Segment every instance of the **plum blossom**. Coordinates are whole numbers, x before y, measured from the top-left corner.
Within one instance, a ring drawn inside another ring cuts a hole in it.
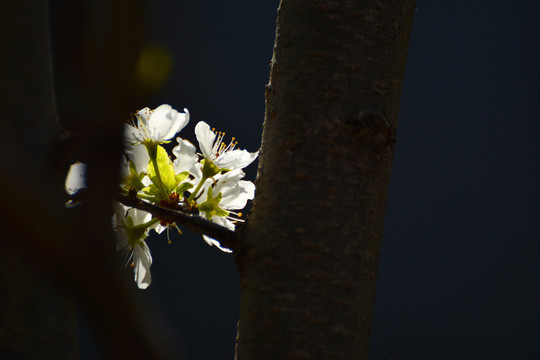
[[[147,107],[139,111],[135,114],[135,118],[132,125],[126,124],[124,130],[124,137],[126,142],[133,145],[138,144],[158,144],[169,140],[185,127],[189,120],[189,111],[184,108],[184,113],[180,113],[167,104],[164,104],[152,110]]]
[[[213,222],[234,231],[236,222],[244,222],[241,218],[241,213],[231,211],[243,209],[246,205],[247,201],[254,199],[255,190],[255,186],[251,181],[240,180],[246,175],[240,168],[221,175],[217,175],[212,179],[208,179],[203,187],[203,191],[200,196],[196,199],[200,214]],[[215,246],[226,253],[232,250],[222,247],[218,241],[206,235],[203,235],[204,240],[211,246]]]
[[[131,123],[124,126],[124,153],[120,167],[120,177],[119,192],[128,198],[135,197],[146,202],[176,211],[183,212],[192,216],[196,214],[228,229],[234,231],[237,224],[244,221],[240,212],[255,195],[255,186],[252,182],[243,180],[245,174],[242,169],[252,163],[258,156],[258,151],[251,153],[245,150],[236,149],[237,142],[234,137],[228,145],[223,142],[225,133],[217,132],[204,122],[199,122],[194,129],[201,153],[188,141],[176,136],[177,145],[172,149],[172,155],[163,144],[171,141],[188,123],[190,115],[186,108],[182,114],[165,104],[153,110],[145,108],[136,113]],[[125,263],[133,268],[135,282],[140,289],[146,289],[151,283],[150,269],[153,259],[146,241],[151,229],[159,234],[166,230],[168,238],[170,229],[175,228],[182,233],[175,223],[167,217],[160,217],[158,210],[155,215],[135,208],[128,207],[112,200],[114,211],[112,224],[117,237],[117,248],[124,256]],[[70,167],[65,183],[65,191],[71,196],[86,187],[86,165],[78,162]],[[226,253],[232,251],[222,246],[219,241],[203,234],[203,239],[211,246],[215,246]],[[66,205],[70,207],[77,203],[78,196],[72,196]]]
[[[228,170],[242,169],[252,163],[258,157],[258,152],[250,153],[245,150],[235,149],[236,144],[234,136],[231,142],[227,145],[222,141],[225,134],[220,132],[216,134],[207,123],[201,121],[196,124],[195,133],[204,158],[214,163],[219,169]]]
[[[147,236],[150,228],[154,227],[157,221],[153,219],[151,214],[137,209],[127,207],[115,202],[115,214],[113,217],[113,228],[117,235],[117,249],[125,254],[125,264],[132,266],[134,270],[134,279],[140,289],[145,289],[151,284],[151,278],[150,267],[152,263],[152,257],[149,249],[144,240]]]

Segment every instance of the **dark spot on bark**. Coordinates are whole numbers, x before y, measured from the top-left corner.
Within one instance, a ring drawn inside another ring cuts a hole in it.
[[[266,84],[268,85],[265,85],[265,98],[267,98],[272,90],[272,88],[270,84]]]
[[[308,175],[310,174],[300,171],[296,171],[298,172],[293,173],[293,177],[297,180],[304,181],[308,180],[310,176]]]

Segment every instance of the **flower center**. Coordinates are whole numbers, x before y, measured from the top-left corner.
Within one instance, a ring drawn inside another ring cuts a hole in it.
[[[151,134],[145,122],[141,118],[141,114],[140,116],[138,112],[131,115],[130,120],[128,120],[128,124],[129,124],[136,128],[139,132],[133,132],[132,134],[135,139],[140,143],[144,144],[145,142],[155,138],[155,134]],[[146,118],[149,119],[153,111],[154,110],[146,109],[145,112]],[[154,131],[155,133],[155,128]]]
[[[235,141],[235,137],[232,137],[231,142],[228,144],[224,143],[223,141],[225,134],[225,132],[218,132],[216,133],[215,128],[211,128],[213,132],[217,134],[217,137],[213,145],[212,152],[214,156],[214,159],[216,159],[224,153],[228,151],[232,151],[238,143],[239,142]]]

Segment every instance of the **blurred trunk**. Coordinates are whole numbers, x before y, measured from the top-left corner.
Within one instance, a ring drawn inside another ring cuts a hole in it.
[[[47,155],[55,145],[58,127],[51,75],[50,50],[47,7],[45,1],[11,1],[0,3],[0,12],[4,17],[0,33],[1,51],[0,60],[2,96],[2,108],[0,126],[0,173],[3,192],[0,214],[2,225],[0,248],[0,359],[74,359],[78,358],[76,311],[74,298],[57,291],[37,263],[51,261],[45,253],[32,255],[32,239],[28,239],[25,229],[39,227],[42,216],[49,209],[39,208],[34,201],[27,202],[29,195],[36,192],[56,194],[47,187],[52,183],[47,180]],[[55,230],[48,228],[41,228],[42,232]]]
[[[47,1],[20,1],[1,2],[0,12],[6,17],[2,23],[0,64],[2,85],[0,135],[0,187],[4,190],[0,210],[3,232],[0,247],[0,359],[78,359],[75,298],[85,315],[100,351],[101,358],[142,358],[155,359],[169,356],[167,346],[156,347],[157,331],[143,322],[131,295],[132,279],[127,284],[121,272],[111,226],[111,201],[118,184],[118,165],[122,148],[122,127],[127,117],[140,103],[133,94],[133,70],[142,42],[141,27],[132,25],[142,23],[142,7],[139,1],[84,2],[50,1],[52,12],[61,25],[57,30],[60,34],[55,45],[61,48],[55,58],[59,110],[64,130],[60,130],[53,87],[51,64],[50,28]],[[63,183],[71,156],[88,163],[89,198],[83,205],[66,211]]]
[[[282,0],[279,8],[274,52],[266,99],[266,113],[257,185],[257,195],[252,212],[240,235],[240,249],[234,253],[241,278],[242,298],[238,332],[237,359],[368,359],[380,243],[395,140],[401,90],[408,44],[415,4],[412,0],[389,1],[351,0],[332,2],[325,0]]]

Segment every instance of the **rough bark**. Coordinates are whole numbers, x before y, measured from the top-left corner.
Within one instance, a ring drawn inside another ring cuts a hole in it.
[[[242,297],[237,344],[237,359],[368,359],[378,260],[395,138],[402,82],[415,2],[407,0],[395,1],[348,0],[340,1],[314,0],[282,0],[278,10],[277,29],[269,83],[267,87],[265,122],[257,182],[257,194],[252,213],[240,234],[240,248],[234,253],[241,278]]]

